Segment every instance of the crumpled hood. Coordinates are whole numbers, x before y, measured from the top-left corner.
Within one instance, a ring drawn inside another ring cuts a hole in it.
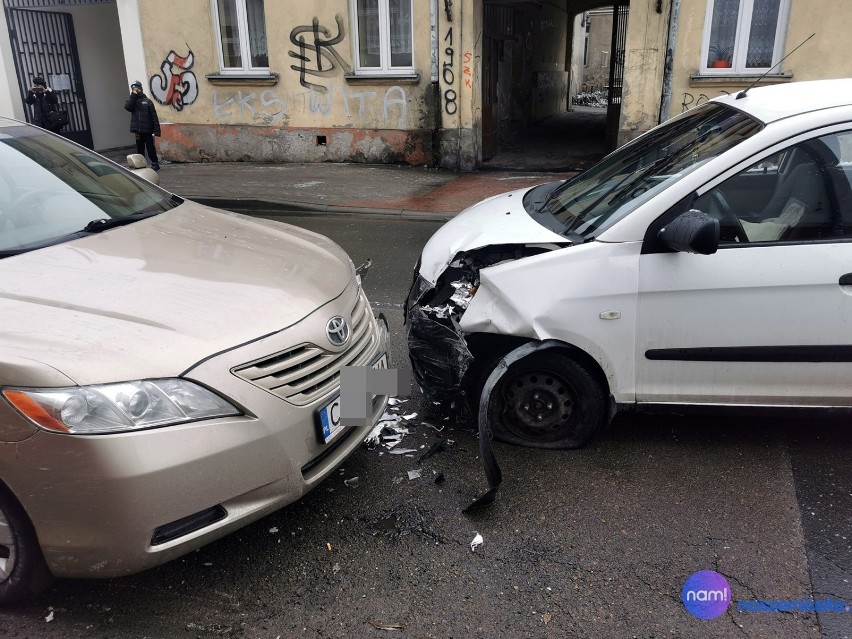
[[[440,275],[458,253],[488,246],[508,244],[568,243],[567,239],[536,222],[523,208],[523,195],[531,189],[525,188],[489,198],[467,209],[440,228],[428,241],[422,252],[420,274],[434,285]]]
[[[85,238],[0,260],[0,384],[15,384],[2,364],[20,357],[39,361],[59,371],[80,385],[178,375],[203,358],[292,325],[342,293],[355,274],[350,259],[337,245],[322,236],[288,225],[224,212],[188,202],[163,214]]]

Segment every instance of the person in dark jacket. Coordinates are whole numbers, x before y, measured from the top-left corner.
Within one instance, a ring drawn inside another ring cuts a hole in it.
[[[63,126],[53,127],[48,123],[47,114],[50,112],[57,111],[59,101],[58,97],[47,84],[43,77],[38,76],[33,79],[33,86],[28,90],[25,102],[33,107],[33,123],[57,134]]]
[[[137,152],[144,155],[146,148],[151,164],[151,168],[156,171],[160,170],[158,158],[153,137],[161,135],[160,124],[154,104],[144,93],[142,83],[136,80],[131,86],[131,93],[125,104],[125,109],[131,113],[131,119],[130,132],[135,133]]]

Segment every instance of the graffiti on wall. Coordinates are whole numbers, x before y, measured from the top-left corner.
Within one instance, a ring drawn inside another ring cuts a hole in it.
[[[346,118],[354,118],[360,123],[378,122],[390,128],[406,128],[408,124],[408,100],[405,90],[398,86],[390,86],[381,97],[374,91],[350,91],[343,87],[337,92],[320,92],[313,89],[299,92],[281,92],[269,88],[258,93],[253,91],[213,92],[213,114],[215,119],[230,120],[237,118],[267,124],[282,120],[297,111],[325,116],[329,114],[335,106],[341,106]]]
[[[683,97],[682,106],[682,113],[692,108],[700,105],[710,100],[710,97],[703,93],[696,96],[688,92],[685,92]],[[730,95],[730,93],[721,89],[716,97],[724,95]]]
[[[455,73],[454,69],[455,59],[455,51],[453,47],[453,28],[449,27],[444,40],[447,45],[444,52],[446,57],[442,67],[442,78],[443,82],[447,87],[443,93],[443,104],[445,112],[449,115],[453,115],[457,113],[458,109],[458,95],[456,91],[453,87],[455,83]]]
[[[471,51],[465,51],[463,55],[463,72],[464,84],[467,89],[472,89],[472,79],[473,81],[472,64],[473,56]]]
[[[345,35],[342,17],[336,14],[337,34],[332,36],[331,30],[319,24],[318,18],[314,17],[311,25],[296,26],[290,33],[290,42],[297,47],[298,51],[288,51],[290,56],[299,60],[299,64],[291,65],[291,69],[299,72],[300,82],[302,86],[321,93],[327,92],[327,86],[309,81],[306,76],[319,77],[328,77],[336,73],[338,67],[349,73],[351,69],[334,47],[344,39]],[[305,34],[310,34],[313,42],[306,42]]]
[[[181,111],[184,107],[193,104],[198,96],[198,83],[195,74],[191,70],[194,64],[194,54],[187,44],[187,56],[180,56],[172,49],[162,62],[160,67],[161,75],[153,75],[149,81],[151,95],[161,104],[174,107],[177,111]]]
[[[274,90],[268,89],[259,93],[251,92],[236,91],[226,96],[221,96],[218,91],[213,90],[213,116],[218,119],[230,119],[235,117],[250,118],[254,121],[269,124],[282,117],[286,114],[286,104]]]

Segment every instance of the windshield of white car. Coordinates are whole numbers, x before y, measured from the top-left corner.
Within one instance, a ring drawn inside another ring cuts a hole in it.
[[[536,212],[552,216],[554,230],[565,234],[580,235],[587,241],[626,215],[645,194],[656,194],[674,184],[695,166],[723,153],[758,132],[763,127],[759,122],[740,112],[718,104],[709,103],[688,111],[613,153],[592,168],[559,186]]]
[[[159,214],[180,204],[182,200],[96,154],[55,135],[22,124],[0,127],[0,257],[6,257],[70,240]]]

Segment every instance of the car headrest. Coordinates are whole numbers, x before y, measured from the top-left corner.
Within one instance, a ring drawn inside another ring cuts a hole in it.
[[[132,169],[139,169],[147,167],[147,162],[143,155],[136,153],[138,154],[131,154],[127,156],[127,162],[128,166]]]

